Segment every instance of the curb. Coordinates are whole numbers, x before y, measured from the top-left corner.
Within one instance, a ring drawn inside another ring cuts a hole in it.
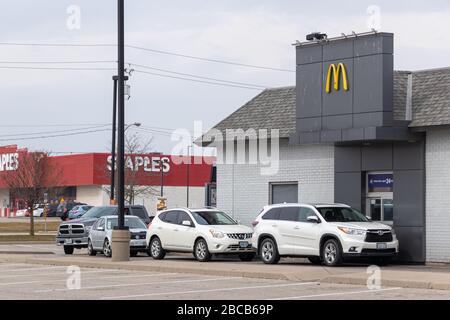
[[[1,251],[0,249],[0,254],[15,254],[19,255],[30,254],[47,254],[45,255],[52,254],[53,256],[54,252],[50,251]]]

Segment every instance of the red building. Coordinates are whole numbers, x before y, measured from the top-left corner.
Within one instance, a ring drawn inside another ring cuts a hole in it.
[[[205,205],[206,186],[213,180],[213,165],[216,157],[180,156],[166,155],[156,153],[140,155],[126,155],[126,179],[128,183],[147,190],[144,194],[137,196],[134,200],[134,204],[144,204],[149,212],[154,212],[163,184],[163,197],[167,199],[167,207],[186,206],[189,191],[189,206],[193,207]],[[63,197],[66,201],[73,200],[93,205],[104,205],[109,204],[109,187],[111,179],[111,155],[107,153],[87,153],[56,156],[51,157],[52,168],[58,171],[59,177],[56,187],[62,187],[59,198]],[[19,149],[16,145],[0,147],[0,209],[9,207],[13,210],[20,206],[18,201],[11,199],[10,192],[2,177],[6,171],[16,171],[20,166],[21,153],[29,151],[25,149]],[[61,199],[47,199],[57,201]]]

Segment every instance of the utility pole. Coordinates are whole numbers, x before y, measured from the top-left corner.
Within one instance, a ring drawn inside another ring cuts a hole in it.
[[[186,205],[188,209],[189,207],[189,200],[190,176],[190,172],[191,158],[190,151],[191,145],[189,145],[188,148],[188,155],[187,172],[187,188]]]
[[[116,75],[112,77],[114,85],[113,86],[113,109],[112,132],[112,140],[111,153],[112,157],[111,164],[111,172],[110,193],[110,204],[117,204],[116,201],[117,201],[115,193],[116,171],[116,132],[117,110],[117,84],[119,77]],[[125,76],[124,81],[128,80],[128,76]]]
[[[117,160],[118,170],[118,226],[113,230],[112,239],[112,261],[129,261],[130,245],[130,236],[129,231],[124,222],[124,199],[125,169],[124,165],[125,147],[124,149],[125,139],[124,135],[125,127],[125,114],[124,110],[125,100],[124,92],[125,78],[125,52],[124,29],[124,0],[117,0],[118,32],[118,153],[118,158]]]

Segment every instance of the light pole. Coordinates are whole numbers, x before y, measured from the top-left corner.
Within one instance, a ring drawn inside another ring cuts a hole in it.
[[[189,198],[190,178],[190,174],[191,156],[190,149],[192,148],[192,144],[188,146],[187,152],[188,156],[187,171],[187,188],[186,203],[188,209],[189,207]]]
[[[118,116],[118,160],[117,158],[118,171],[118,226],[113,230],[112,237],[112,261],[128,261],[130,252],[130,235],[128,227],[125,226],[124,219],[124,196],[125,160],[124,158],[125,154],[124,143],[125,139],[124,135],[125,131],[125,114],[124,110],[125,98],[124,94],[125,76],[125,52],[124,29],[124,0],[117,0],[118,32]]]
[[[110,204],[115,204],[116,200],[115,193],[115,184],[116,176],[115,172],[116,172],[115,168],[116,158],[116,132],[117,110],[117,84],[119,77],[116,75],[112,77],[113,81],[113,110],[112,133],[112,140],[111,153],[112,157],[111,164],[111,171],[110,194]],[[128,76],[125,76],[124,81],[128,80]]]

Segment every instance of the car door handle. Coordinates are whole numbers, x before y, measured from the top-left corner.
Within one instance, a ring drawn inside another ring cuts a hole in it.
[[[159,227],[156,228],[160,230],[162,229],[163,229],[163,228],[159,226]]]
[[[271,226],[273,227],[277,227],[277,225],[275,224],[273,225]]]
[[[179,231],[179,229],[174,229],[174,231]]]
[[[295,226],[294,228],[295,230],[299,230],[301,228],[299,226]]]

